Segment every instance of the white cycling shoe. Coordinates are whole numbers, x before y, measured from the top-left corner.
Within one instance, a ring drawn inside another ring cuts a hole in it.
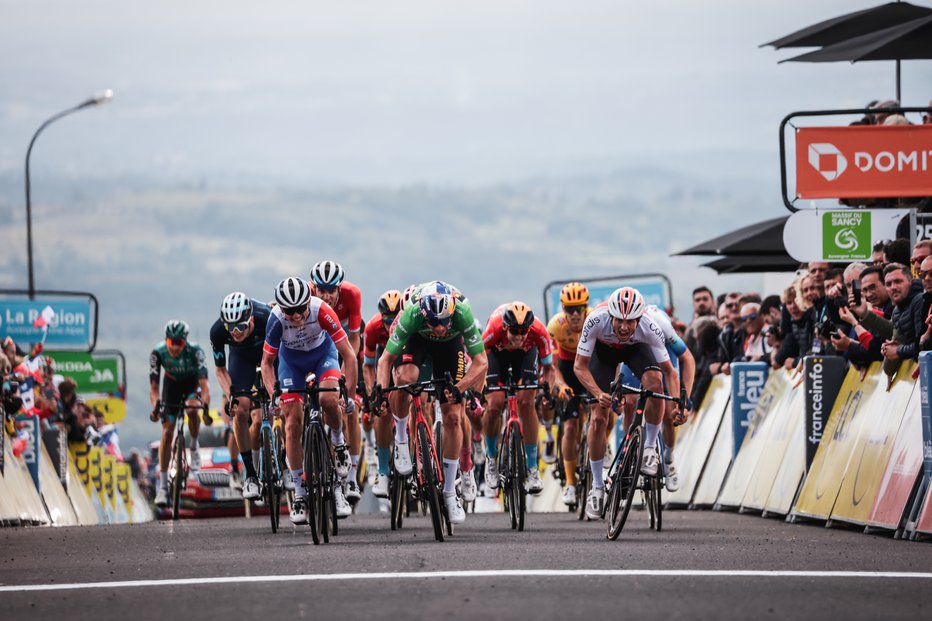
[[[378,473],[376,475],[375,481],[372,486],[373,494],[379,498],[389,498],[389,476]]]
[[[334,446],[334,468],[338,479],[346,479],[349,473],[351,463],[348,449],[345,443]]]
[[[461,487],[464,502],[472,502],[476,499],[478,492],[474,473],[472,470],[462,473],[461,480]]]
[[[665,464],[665,487],[668,492],[677,492],[680,488],[680,482],[678,473],[674,463]]]
[[[594,520],[601,519],[604,500],[605,491],[604,489],[592,488],[587,499],[586,506],[586,516],[590,519]]]
[[[525,488],[527,493],[533,495],[540,494],[543,489],[543,485],[538,468],[533,468],[528,470],[528,476]]]
[[[460,524],[465,522],[466,514],[457,495],[451,496],[444,496],[444,501],[451,524]]]
[[[576,489],[575,485],[568,485],[564,488],[563,493],[562,502],[567,506],[573,506],[577,504],[577,496]]]
[[[498,470],[497,458],[487,457],[485,465],[485,484],[492,490],[497,490],[500,485],[500,476]]]
[[[344,519],[352,514],[352,509],[343,490],[343,486],[339,484],[336,484],[333,489],[337,518]]]
[[[306,499],[303,497],[296,497],[293,502],[290,514],[290,520],[294,525],[307,524]]]
[[[169,503],[167,490],[163,488],[159,488],[156,495],[154,503],[158,507],[168,507]]]
[[[656,447],[645,447],[643,451],[641,470],[642,474],[650,476],[656,476],[659,468],[659,456]]]
[[[242,490],[242,495],[245,500],[254,500],[260,498],[260,490],[258,482],[255,477],[247,477],[243,483]]]
[[[412,473],[413,467],[408,446],[405,444],[396,443],[394,449],[394,466],[397,473],[402,476],[406,476]]]
[[[191,471],[196,471],[200,470],[202,465],[199,450],[191,449],[190,454],[190,459],[189,466]]]
[[[354,479],[349,479],[345,485],[345,496],[350,503],[354,504],[360,500],[362,496],[358,483]]]
[[[378,460],[376,448],[370,444],[366,443],[364,451],[364,458],[366,463],[367,473],[367,479],[370,485],[374,482],[375,477],[378,470]]]

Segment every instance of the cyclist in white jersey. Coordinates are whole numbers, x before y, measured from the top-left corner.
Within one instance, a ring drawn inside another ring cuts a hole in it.
[[[587,317],[577,348],[574,370],[580,382],[598,401],[591,414],[588,443],[593,486],[587,500],[586,513],[590,519],[598,519],[601,515],[604,493],[603,459],[605,455],[608,419],[612,401],[610,385],[617,375],[618,365],[623,362],[628,365],[646,389],[662,393],[664,379],[674,395],[679,393],[679,379],[669,366],[670,371],[665,378],[660,365],[670,361],[662,335],[651,328],[649,321],[641,321],[645,306],[643,296],[635,289],[626,287],[615,290],[609,298],[607,305],[595,309]],[[651,475],[656,474],[659,463],[656,445],[664,410],[662,402],[650,399],[645,406],[645,440],[642,467],[642,472]]]
[[[321,388],[337,388],[341,374],[338,353],[343,356],[347,398],[344,405],[335,392],[321,392],[319,398],[324,421],[330,428],[331,441],[334,447],[336,473],[342,480],[349,473],[350,461],[344,435],[342,410],[356,406],[354,401],[357,378],[355,355],[336,314],[322,299],[312,296],[308,285],[302,278],[290,277],[280,282],[275,291],[277,305],[273,308],[268,321],[261,367],[263,382],[269,394],[274,394],[275,376],[274,360],[278,357],[278,379],[283,389],[304,389],[306,375],[313,371]],[[295,487],[296,498],[291,514],[291,522],[298,524],[306,522],[305,490],[302,479],[303,471],[303,394],[286,393],[281,397],[281,406],[285,419],[286,437],[285,450]],[[337,517],[346,517],[352,512],[340,484],[334,487]]]

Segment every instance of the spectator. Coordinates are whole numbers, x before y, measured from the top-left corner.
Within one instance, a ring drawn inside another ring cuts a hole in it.
[[[760,312],[764,320],[767,325],[779,328],[782,317],[780,296],[775,295],[771,295],[764,298],[760,306]]]
[[[694,290],[692,294],[693,304],[693,320],[702,317],[715,315],[717,308],[711,291],[708,287],[700,286]]]
[[[803,309],[799,303],[803,298],[799,292],[797,286],[793,285],[784,290],[783,299],[785,307],[790,318],[783,330],[784,338],[780,349],[774,357],[774,365],[777,369],[782,366],[793,368],[804,353],[811,351],[813,330],[811,312]]]
[[[891,114],[884,119],[883,125],[887,126],[900,125],[913,125],[904,115],[900,114]]]
[[[718,363],[712,365],[713,374],[721,373],[730,374],[730,363],[743,357],[744,345],[744,333],[741,328],[739,300],[742,294],[733,291],[726,296],[724,306],[725,312],[723,316],[720,312],[720,320],[724,317],[720,339],[721,346]]]
[[[903,238],[899,238],[889,242],[884,246],[883,255],[884,266],[892,263],[896,263],[905,265],[909,265],[910,253],[909,240]]]
[[[912,279],[912,274],[905,265],[893,263],[884,267],[884,281],[894,308],[892,316],[893,330],[892,338],[884,342],[880,350],[885,359],[884,370],[891,377],[903,359],[918,358],[919,340],[924,331],[924,319],[922,315],[923,289],[920,282]]]
[[[694,404],[700,405],[714,374],[719,371],[713,372],[713,365],[719,366],[720,342],[721,329],[715,321],[702,323],[698,328],[696,337],[699,354],[696,358],[696,372],[693,390],[690,396]],[[724,312],[724,307],[720,307],[720,311]]]
[[[920,350],[925,351],[932,350],[932,318],[930,318],[930,311],[932,311],[932,256],[925,258],[920,267],[919,274],[924,289],[923,298],[923,303],[921,313],[926,328],[920,340]]]
[[[873,110],[877,110],[879,111],[872,114],[872,123],[875,125],[883,125],[885,121],[891,114],[890,109],[895,109],[900,107],[900,102],[897,100],[884,100],[870,107]]]
[[[923,124],[932,124],[932,110],[930,110],[923,114],[922,118]],[[929,108],[932,109],[932,100],[930,100],[929,104]]]
[[[879,241],[874,243],[872,248],[871,265],[877,266],[882,268],[884,264],[884,255],[883,251],[885,246],[890,241]]]
[[[915,278],[919,278],[919,273],[921,265],[924,259],[932,254],[932,240],[920,240],[915,246],[910,261],[910,265],[912,274]]]
[[[744,343],[743,360],[752,362],[765,361],[769,362],[771,358],[771,350],[763,333],[764,319],[760,312],[760,304],[753,302],[748,302],[741,307],[740,318],[745,336]]]
[[[808,268],[809,275],[813,276],[818,286],[824,288],[824,284],[827,273],[830,268],[829,262],[809,262],[807,270]]]
[[[861,268],[858,275],[861,291],[860,301],[854,299],[853,277],[848,280],[848,304],[839,308],[840,322],[849,326],[847,333],[841,328],[832,337],[832,343],[836,350],[843,353],[850,362],[856,366],[863,368],[874,362],[884,360],[880,350],[884,339],[892,335],[892,323],[882,333],[869,329],[872,317],[881,320],[891,317],[893,307],[882,281],[882,270],[875,266]],[[855,273],[861,264],[852,264],[846,271],[846,275]]]

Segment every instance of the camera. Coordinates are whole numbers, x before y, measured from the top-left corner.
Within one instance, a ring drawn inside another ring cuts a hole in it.
[[[854,306],[860,306],[861,302],[861,284],[859,280],[854,280],[851,284],[851,293]]]
[[[824,339],[830,339],[833,335],[837,335],[838,327],[832,320],[826,320],[816,325],[816,331],[819,336]]]

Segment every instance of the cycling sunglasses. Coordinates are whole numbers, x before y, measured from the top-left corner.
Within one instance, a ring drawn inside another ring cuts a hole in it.
[[[307,309],[307,305],[301,305],[303,306],[287,308],[282,307],[282,313],[287,316],[291,316],[303,314]]]
[[[529,332],[529,328],[517,327],[508,327],[507,329],[511,334],[520,335],[524,335]]]
[[[432,319],[428,317],[427,320],[428,325],[432,327],[438,327],[440,326],[449,327],[452,322],[452,317],[442,318],[438,318]]]
[[[237,336],[248,331],[249,323],[248,321],[249,320],[233,324],[224,324],[228,332]]]
[[[339,290],[339,285],[332,286],[328,285],[315,285],[316,292],[329,294],[335,292]]]
[[[571,306],[563,306],[564,312],[568,314],[580,314],[584,313],[587,307],[586,305],[575,305]]]
[[[182,347],[186,344],[186,340],[182,338],[167,338],[166,341],[167,345],[174,347]]]

